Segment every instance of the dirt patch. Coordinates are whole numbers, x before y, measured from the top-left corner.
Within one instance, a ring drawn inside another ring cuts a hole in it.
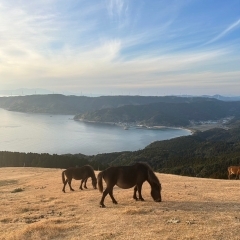
[[[0,180],[0,187],[4,186],[9,185],[17,184],[19,182],[16,180],[13,179],[9,180]]]

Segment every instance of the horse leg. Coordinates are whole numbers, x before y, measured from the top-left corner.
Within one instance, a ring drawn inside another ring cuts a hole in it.
[[[84,182],[84,188],[87,189],[86,182],[87,184],[87,177]]]
[[[64,184],[62,191],[65,193],[65,187],[68,181],[67,178],[63,184]]]
[[[106,206],[104,204],[104,200],[107,194],[109,193],[110,189],[106,188],[103,192],[102,197],[100,203],[100,207],[105,208]]]
[[[135,185],[137,186],[137,188],[139,195],[139,200],[144,201],[144,200],[141,193],[142,187],[142,183],[140,184]]]
[[[115,199],[113,195],[113,189],[109,191],[109,194],[111,198],[113,203],[115,204],[119,204],[118,203]]]
[[[138,201],[137,194],[136,196],[137,188],[137,184],[134,188],[133,200],[134,198],[137,202]]]
[[[79,189],[83,190],[82,186],[84,179],[82,179],[81,182]]]
[[[74,190],[71,186],[71,183],[72,179],[70,179],[68,180],[68,184],[69,186],[71,191],[75,191]]]

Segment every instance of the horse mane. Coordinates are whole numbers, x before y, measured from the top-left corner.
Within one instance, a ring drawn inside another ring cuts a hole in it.
[[[90,168],[94,171],[94,168],[90,165],[84,165]]]
[[[88,168],[91,172],[91,178],[93,179],[97,179],[94,172],[94,169],[91,165],[87,164],[89,165],[85,165],[79,168]]]
[[[149,181],[156,184],[160,186],[161,185],[159,180],[157,176],[155,174],[153,170],[148,163],[144,162],[138,162],[148,168],[148,173]]]
[[[94,168],[90,165],[86,165],[83,167],[87,167],[90,168],[91,172],[92,172],[92,176],[90,176],[94,179],[96,179],[95,173],[94,172]]]

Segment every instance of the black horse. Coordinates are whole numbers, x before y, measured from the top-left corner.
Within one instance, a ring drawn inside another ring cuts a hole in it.
[[[71,183],[72,179],[78,180],[82,180],[80,185],[79,189],[83,190],[82,185],[84,181],[84,188],[87,188],[86,183],[88,178],[91,177],[92,181],[93,188],[96,189],[97,187],[97,180],[95,175],[94,170],[90,165],[86,165],[82,167],[72,167],[67,169],[62,172],[62,181],[64,185],[62,191],[65,192],[65,187],[68,182],[71,191],[75,191],[74,190],[71,186]],[[66,175],[66,180],[65,178]]]
[[[107,194],[109,194],[114,204],[117,204],[117,202],[113,196],[113,187],[116,185],[121,188],[127,189],[134,187],[134,192],[133,197],[135,200],[139,200],[144,201],[144,200],[141,194],[142,185],[146,180],[150,184],[151,188],[151,195],[155,202],[161,202],[161,185],[158,178],[154,173],[152,169],[147,164],[143,163],[137,163],[131,166],[126,166],[110,167],[103,171],[98,174],[98,187],[100,192],[103,193],[100,203],[100,207],[105,207],[104,200]],[[107,185],[105,190],[103,192],[103,184],[102,179],[104,179]],[[138,198],[137,195],[137,190],[138,192]]]

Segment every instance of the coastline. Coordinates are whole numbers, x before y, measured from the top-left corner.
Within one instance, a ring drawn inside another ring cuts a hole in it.
[[[141,124],[122,122],[117,122],[119,123],[113,122],[107,122],[93,121],[82,119],[74,119],[74,120],[88,123],[107,124],[111,125],[115,125],[121,127],[125,130],[128,130],[132,128],[145,129],[157,129],[155,130],[162,129],[181,129],[189,131],[193,134],[198,131],[202,132],[216,128],[221,128],[226,130],[230,129],[228,127],[221,123],[217,122],[208,123],[194,124],[189,125],[185,127],[167,126],[160,125],[158,126],[150,126]]]
[[[216,128],[220,128],[223,129],[228,130],[229,128],[222,124],[218,123],[213,123],[209,124],[204,124],[196,125],[198,124],[189,126],[186,128],[188,129],[194,133],[198,131],[202,132]]]
[[[186,127],[167,126],[160,125],[158,126],[151,126],[140,124],[133,123],[121,122],[115,123],[117,122],[108,122],[94,121],[82,119],[73,119],[73,120],[82,122],[91,123],[102,124],[106,124],[113,125],[121,127],[125,130],[128,130],[132,128],[143,129],[157,130],[162,129],[180,129],[189,131],[192,134],[196,131],[192,128],[186,126]]]

